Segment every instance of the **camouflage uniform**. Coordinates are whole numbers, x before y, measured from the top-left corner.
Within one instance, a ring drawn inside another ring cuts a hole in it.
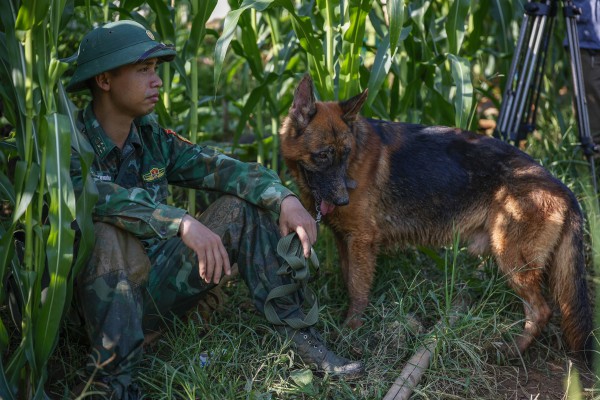
[[[263,311],[265,298],[271,289],[286,283],[276,272],[281,262],[275,251],[280,236],[274,216],[279,213],[282,200],[293,193],[283,186],[275,173],[256,163],[243,163],[207,148],[192,144],[171,131],[160,128],[152,114],[136,119],[122,151],[104,134],[89,105],[78,117],[79,128],[96,153],[91,173],[100,194],[93,214],[97,243],[88,264],[77,278],[77,298],[84,315],[93,350],[90,369],[103,365],[97,375],[108,377],[114,387],[127,387],[131,382],[135,364],[141,360],[144,332],[156,329],[159,321],[181,314],[196,304],[201,295],[214,286],[206,283],[200,278],[196,256],[177,235],[185,210],[167,204],[168,184],[221,192],[230,195],[221,197],[201,215],[200,221],[221,237],[232,264],[237,263],[240,273],[250,290],[253,301],[258,310]],[[299,295],[279,300],[277,311],[282,317],[302,315]],[[72,152],[71,174],[76,191],[83,190],[79,156]]]
[[[223,195],[201,215],[200,221],[221,238],[231,264],[237,263],[240,273],[250,289],[253,302],[276,325],[278,331],[292,340],[300,357],[321,371],[350,378],[364,372],[363,364],[338,356],[328,349],[312,326],[318,313],[316,302],[306,317],[300,308],[302,287],[296,282],[292,285],[286,272],[291,265],[276,254],[280,234],[275,219],[284,198],[294,194],[282,185],[275,173],[255,163],[243,163],[204,147],[193,145],[173,132],[161,128],[151,114],[134,119],[122,149],[114,145],[102,129],[90,105],[80,113],[77,124],[85,147],[90,146],[96,155],[90,172],[100,196],[93,212],[96,243],[89,261],[77,277],[77,298],[92,345],[91,369],[101,366],[96,376],[110,385],[111,398],[126,399],[138,398],[141,394],[132,383],[135,366],[141,359],[144,333],[155,329],[161,321],[183,313],[195,304],[201,296],[213,287],[200,278],[197,256],[177,236],[186,210],[167,205],[168,184],[218,192]],[[92,88],[92,96],[113,106],[117,103],[98,90],[113,90],[103,73],[125,65],[145,65],[137,81],[153,92],[162,84],[154,69],[158,63],[171,61],[177,56],[173,46],[156,41],[152,32],[140,23],[122,19],[93,29],[82,38],[77,55],[77,66],[66,89],[69,93]],[[72,154],[71,173],[76,194],[84,188],[79,156],[74,150]],[[150,111],[140,107],[135,113],[142,115]]]

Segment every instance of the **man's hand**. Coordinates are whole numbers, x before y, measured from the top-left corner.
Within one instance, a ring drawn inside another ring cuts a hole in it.
[[[190,215],[186,214],[183,218],[179,230],[181,238],[185,245],[191,249],[196,253],[198,260],[200,277],[208,283],[219,283],[224,271],[225,275],[231,275],[231,267],[227,252],[223,245],[220,237]]]
[[[279,225],[282,236],[285,236],[293,231],[297,233],[303,247],[304,255],[306,258],[310,258],[311,246],[317,241],[317,227],[316,222],[295,196],[288,196],[283,201],[281,205],[281,210],[279,220]]]

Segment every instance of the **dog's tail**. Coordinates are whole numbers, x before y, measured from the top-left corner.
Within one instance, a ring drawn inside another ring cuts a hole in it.
[[[561,325],[564,339],[570,350],[591,364],[592,346],[593,341],[591,333],[593,328],[592,312],[586,279],[586,270],[584,258],[583,227],[583,217],[576,201],[572,199],[573,204],[566,216],[565,223],[562,233],[551,260],[549,275],[550,288],[556,302],[560,309],[562,320]]]

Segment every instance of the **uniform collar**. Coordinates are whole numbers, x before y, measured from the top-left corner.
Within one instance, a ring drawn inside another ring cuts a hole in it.
[[[101,158],[105,158],[111,151],[117,147],[106,134],[94,114],[91,101],[84,110],[83,113],[83,121],[85,125],[86,134],[97,155]],[[131,143],[136,150],[142,149],[142,142],[136,124],[132,123],[129,136],[128,136],[127,141]]]

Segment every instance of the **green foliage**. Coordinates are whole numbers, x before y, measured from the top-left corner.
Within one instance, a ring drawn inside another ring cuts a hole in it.
[[[48,359],[55,349],[59,331],[72,296],[73,279],[93,244],[91,213],[96,193],[89,179],[82,194],[74,194],[67,172],[70,147],[82,153],[83,176],[87,175],[93,155],[77,133],[73,116],[88,99],[85,94],[68,98],[62,86],[72,72],[63,60],[76,52],[79,40],[93,25],[118,18],[134,18],[156,32],[160,40],[175,43],[180,55],[171,63],[162,65],[163,97],[156,110],[160,122],[197,142],[208,142],[246,161],[257,161],[281,172],[278,136],[281,121],[290,106],[295,85],[304,73],[312,74],[318,97],[323,100],[344,99],[369,89],[364,115],[371,117],[477,129],[478,106],[489,103],[499,109],[505,75],[508,71],[523,11],[521,2],[456,0],[440,2],[428,0],[317,0],[310,2],[295,0],[230,0],[231,10],[223,22],[206,24],[217,0],[135,0],[98,2],[65,0],[0,0],[0,129],[0,193],[0,220],[0,301],[6,302],[6,280],[9,274],[17,289],[23,321],[16,338],[0,318],[0,398],[44,398]],[[564,32],[560,26],[555,31],[537,119],[544,132],[531,138],[529,150],[577,191],[575,159],[580,159],[575,142],[569,96],[559,95],[569,82],[565,51],[560,46]],[[234,377],[228,367],[234,363],[240,375],[254,373],[267,384],[260,388],[253,376],[229,380],[225,386],[213,389],[226,397],[248,392],[250,397],[269,397],[271,393],[293,397],[380,397],[391,375],[389,370],[378,376],[378,386],[334,384],[291,369],[288,354],[274,354],[249,373],[246,367],[261,348],[246,358],[236,352],[221,357],[223,376]],[[418,275],[398,283],[406,286],[406,292],[393,287],[378,292],[372,311],[376,316],[367,329],[386,329],[375,321],[388,312],[388,302],[397,303],[393,316],[401,319],[414,310],[444,314],[458,278],[453,269],[443,280],[443,292],[423,283]],[[211,377],[220,380],[220,371],[205,376],[192,361],[197,354],[174,341],[173,361],[162,356],[151,360],[152,367],[161,370],[168,387],[182,396],[210,396]],[[245,335],[270,334],[269,328],[255,328],[256,320],[248,326],[225,322],[215,340],[237,341]],[[326,313],[343,307],[334,303],[344,295],[330,296],[329,290],[338,292],[343,285],[330,276],[320,282],[322,296],[335,305],[324,310],[327,331],[340,321]],[[470,333],[468,323],[438,350],[456,351],[479,368],[476,354],[456,338]],[[173,201],[194,211],[196,194],[173,189]],[[480,289],[496,313],[502,311],[504,296],[498,300],[489,293],[498,287]],[[334,255],[330,245],[325,247],[323,265],[333,265]],[[145,383],[158,391],[163,382],[148,373]],[[80,232],[78,257],[74,257],[73,246],[76,236],[74,220]],[[381,360],[398,366],[403,354],[395,354]],[[459,396],[473,397],[473,387],[467,387]],[[15,251],[15,238],[21,239],[23,251]],[[447,267],[448,260],[429,254]],[[337,341],[341,349],[348,349],[349,343]],[[493,327],[498,336],[507,327]],[[257,348],[264,345],[266,339],[257,338]],[[489,318],[478,313],[467,318]],[[47,271],[49,283],[42,278]],[[326,234],[323,241],[332,244]]]
[[[60,108],[65,105],[60,79],[67,66],[57,58],[57,50],[61,16],[65,7],[64,2],[32,1],[17,2],[11,0],[1,4],[2,23],[0,68],[0,81],[9,83],[1,94],[7,123],[14,128],[16,152],[9,155],[15,167],[13,172],[4,164],[0,175],[5,187],[2,198],[11,210],[10,218],[2,219],[0,247],[0,291],[5,299],[4,283],[9,276],[14,283],[22,319],[20,328],[22,338],[17,347],[7,353],[9,345],[5,326],[0,321],[2,362],[0,393],[3,398],[41,398],[45,396],[43,386],[47,376],[47,362],[55,347],[62,320],[72,295],[73,279],[72,268],[77,265],[73,258],[75,233],[71,225],[77,219],[81,234],[86,234],[91,226],[91,208],[90,193],[86,192],[76,201],[69,174],[69,159],[74,123],[69,109]],[[86,257],[86,245],[81,247],[80,257]],[[45,274],[49,281],[43,283]],[[15,253],[15,247],[23,251]]]

